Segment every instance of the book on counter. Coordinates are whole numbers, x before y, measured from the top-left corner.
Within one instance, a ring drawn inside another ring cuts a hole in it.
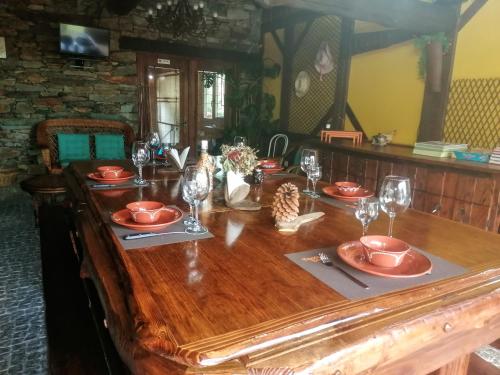
[[[466,151],[469,145],[465,144],[454,144],[438,141],[430,141],[426,142],[416,142],[414,146],[413,153],[418,155],[422,155],[443,158],[450,157],[453,151]]]
[[[500,165],[500,147],[496,147],[493,151],[490,157],[489,163],[493,164]]]

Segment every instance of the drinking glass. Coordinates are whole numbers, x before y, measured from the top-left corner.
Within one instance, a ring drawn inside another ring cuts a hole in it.
[[[151,132],[148,137],[148,144],[150,148],[151,152],[151,157],[152,165],[156,165],[156,154],[161,145],[161,140],[158,132]]]
[[[308,170],[308,177],[312,182],[313,186],[313,190],[310,194],[310,197],[315,199],[320,197],[320,195],[316,193],[316,185],[317,181],[321,179],[322,175],[322,167],[317,164],[310,164]]]
[[[247,144],[247,140],[246,137],[242,136],[235,136],[234,139],[234,145],[237,146],[245,146]]]
[[[169,164],[168,159],[168,154],[171,148],[172,148],[172,144],[170,143],[161,143],[160,147],[162,158],[163,156],[164,163],[167,168]]]
[[[361,223],[363,228],[362,232],[362,236],[365,236],[367,232],[370,223],[378,218],[379,210],[379,199],[371,197],[373,198],[361,198],[358,200],[355,212],[355,216]]]
[[[138,175],[133,182],[138,185],[145,185],[148,183],[143,179],[142,170],[143,166],[146,165],[149,160],[149,152],[148,143],[143,141],[134,141],[132,148],[132,160],[134,164],[138,169]]]
[[[396,214],[404,212],[409,206],[411,201],[411,191],[409,178],[405,177],[389,175],[384,180],[382,184],[379,196],[380,206],[383,211],[389,216],[390,221],[388,235],[392,238],[394,220],[396,216]]]
[[[301,155],[301,160],[300,164],[301,168],[304,173],[308,174],[308,169],[310,164],[315,164],[317,161],[317,151],[313,149],[303,149]],[[306,189],[303,190],[303,194],[304,193],[308,195],[312,192],[309,189],[309,178],[307,178],[307,182]]]
[[[184,173],[183,186],[183,199],[194,208],[194,219],[193,224],[187,227],[186,232],[193,234],[199,234],[206,233],[207,229],[203,226],[201,224],[199,220],[199,213],[198,207],[204,199],[208,196],[209,190],[209,175],[208,170],[204,167],[190,166],[186,168]]]

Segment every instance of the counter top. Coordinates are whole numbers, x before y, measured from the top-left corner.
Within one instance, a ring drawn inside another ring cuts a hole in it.
[[[303,143],[322,149],[330,149],[346,151],[349,153],[356,153],[382,159],[395,159],[409,162],[453,169],[462,170],[478,173],[496,174],[500,175],[500,165],[496,165],[485,163],[461,161],[451,158],[439,158],[413,154],[413,146],[394,145],[390,144],[386,146],[375,146],[370,143],[366,142],[360,145],[354,146],[350,140],[334,140],[329,144],[322,142],[318,139],[310,139]]]

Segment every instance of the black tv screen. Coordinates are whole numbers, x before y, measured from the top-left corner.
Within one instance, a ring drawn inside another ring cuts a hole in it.
[[[67,54],[94,57],[109,57],[109,30],[95,28],[83,26],[66,24],[60,24],[60,52]]]

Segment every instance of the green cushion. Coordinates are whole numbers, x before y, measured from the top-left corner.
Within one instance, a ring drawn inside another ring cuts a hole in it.
[[[124,137],[121,135],[103,134],[95,135],[96,159],[103,160],[110,160],[125,159],[125,152]]]
[[[59,156],[59,160],[60,164],[64,167],[68,165],[71,161],[84,160],[90,160],[90,153],[89,134],[70,134],[58,133],[57,135]]]

